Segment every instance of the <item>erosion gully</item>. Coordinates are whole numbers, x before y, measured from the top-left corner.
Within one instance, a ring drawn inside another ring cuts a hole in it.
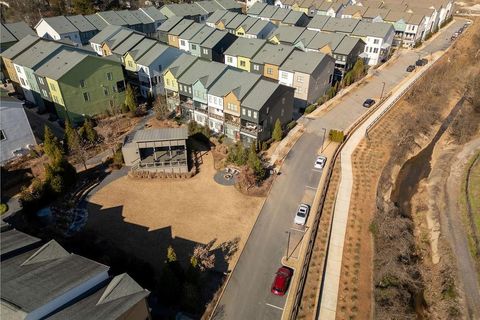
[[[436,144],[445,131],[449,126],[458,113],[462,106],[465,98],[462,97],[444,120],[431,142],[415,156],[406,161],[401,168],[397,177],[393,191],[391,195],[391,201],[397,205],[401,211],[402,215],[411,217],[412,213],[411,200],[417,191],[418,187],[420,181],[428,177],[431,171],[431,160],[433,151]],[[417,319],[424,319],[425,311],[427,307],[423,292],[419,292],[414,298],[414,307],[417,315]]]

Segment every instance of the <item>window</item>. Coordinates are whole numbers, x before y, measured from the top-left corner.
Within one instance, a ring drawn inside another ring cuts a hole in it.
[[[80,80],[80,84],[81,88],[85,88],[86,87],[86,83],[85,80]]]
[[[59,103],[59,101],[57,97],[58,96],[53,96],[53,98],[54,102]]]
[[[131,68],[133,68],[133,65],[132,61],[128,61],[128,66]]]
[[[242,109],[242,115],[246,116],[244,115],[246,115],[246,110],[244,109]]]
[[[227,57],[227,61],[228,63],[232,63],[233,60],[232,57]]]
[[[284,96],[282,99],[282,104],[285,104],[286,100],[286,99]],[[282,110],[282,117],[283,115],[283,108]]]
[[[257,119],[258,115],[258,114],[255,110],[253,113],[253,118],[256,119]]]
[[[159,65],[158,67],[159,71],[162,71],[162,65]]]
[[[41,85],[45,85],[44,84],[43,78],[39,77],[38,79]]]
[[[374,53],[378,53],[379,49],[378,51],[378,48],[374,48]]]
[[[208,49],[203,48],[205,49],[203,49],[203,54],[208,55]]]
[[[107,75],[107,80],[112,81],[113,79],[113,73],[111,72],[107,72],[106,77]]]
[[[25,86],[26,86],[26,84],[24,80],[22,79],[24,78],[19,78],[22,85]]]
[[[6,140],[6,136],[3,130],[0,130],[0,140]]]
[[[281,78],[284,79],[288,79],[288,74],[284,72],[281,73]]]
[[[191,45],[192,50],[196,50],[197,48],[198,47],[194,44]]]
[[[192,87],[188,87],[188,93],[191,94],[192,93],[191,88]]]
[[[86,102],[90,101],[90,96],[88,92],[84,92],[86,93],[83,93],[84,101]]]
[[[259,69],[259,65],[254,64],[253,68],[255,71],[259,71],[260,67]]]
[[[246,62],[241,60],[240,62],[240,66],[243,67],[247,66],[246,65]]]
[[[303,76],[297,76],[297,82],[302,83],[303,83]]]
[[[106,96],[110,95],[109,94],[109,91],[107,87],[103,87],[105,97]]]
[[[180,44],[183,46],[187,45],[186,44],[186,41],[184,40],[180,40]]]
[[[17,66],[15,66],[17,72],[21,73],[21,69]]]
[[[248,117],[252,117],[251,110],[249,110],[247,111]]]
[[[273,69],[271,68],[267,68],[267,73],[268,75],[272,75],[273,73]]]
[[[46,90],[44,89],[42,89],[42,93],[44,97],[48,97],[48,94]]]
[[[115,93],[117,92],[117,88],[116,85],[113,85],[112,88],[112,92]]]
[[[379,42],[379,39],[374,39],[373,43],[376,44],[380,43]]]
[[[170,85],[170,79],[167,78],[166,80],[166,84],[169,85]]]
[[[118,81],[116,84],[118,91],[118,92],[122,92],[125,91],[125,82],[123,81]]]

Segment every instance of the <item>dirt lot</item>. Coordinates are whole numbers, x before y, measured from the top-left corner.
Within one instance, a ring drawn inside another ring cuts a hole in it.
[[[429,201],[433,196],[427,192],[422,194],[422,180],[413,194],[413,199],[407,200],[406,212],[401,204],[392,202],[390,197],[401,167],[407,160],[428,145],[447,116],[465,91],[467,84],[480,69],[478,64],[468,64],[469,59],[473,59],[480,47],[479,26],[477,22],[443,59],[390,111],[369,135],[369,139],[362,142],[353,155],[354,190],[352,196],[344,253],[337,314],[337,319],[390,319],[394,318],[405,319],[452,319],[460,317],[467,309],[463,300],[455,266],[455,256],[450,253],[456,249],[447,239],[438,235],[439,227],[427,221]],[[478,118],[472,107],[458,113],[445,138],[445,144],[438,145],[438,151],[453,144],[463,144],[478,131]],[[433,246],[437,251],[439,259],[435,260]],[[433,151],[432,161],[432,165],[437,155]],[[431,169],[427,162],[427,177]],[[458,136],[466,138],[457,140]]]
[[[214,250],[223,243],[231,242],[238,238],[238,247],[242,248],[261,208],[264,198],[244,196],[233,187],[220,186],[213,179],[214,172],[212,154],[209,152],[202,156],[203,161],[199,174],[188,180],[139,180],[123,177],[107,185],[90,198],[88,229],[111,241],[125,251],[156,266],[164,261],[166,248],[172,244],[180,261],[188,260],[196,243],[205,244],[215,240]],[[227,267],[221,256],[217,256],[216,270],[226,271]],[[230,270],[238,257],[239,251],[227,262]]]

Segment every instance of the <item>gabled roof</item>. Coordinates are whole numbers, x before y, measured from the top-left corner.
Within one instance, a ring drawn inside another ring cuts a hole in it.
[[[157,42],[154,46],[147,51],[137,62],[137,64],[145,66],[149,66],[152,63],[167,50],[177,50],[173,48],[163,44]]]
[[[266,43],[261,49],[254,57],[251,61],[258,64],[264,64],[266,63],[274,65],[281,65],[287,58],[295,49],[289,45],[283,45],[281,44],[277,45]]]
[[[407,22],[408,24],[417,25],[421,24],[421,23],[425,18],[425,16],[420,14],[411,14],[411,15]]]
[[[207,18],[206,23],[211,23],[215,24],[229,12],[230,11],[223,10],[223,9],[221,10],[217,10],[210,15],[211,16]]]
[[[199,6],[208,13],[212,13],[218,10],[223,8],[217,3],[213,1],[196,1],[195,4]]]
[[[231,29],[235,30],[246,20],[248,16],[246,15],[241,14],[237,14],[226,26],[227,29]]]
[[[259,15],[267,6],[267,4],[262,2],[256,2],[247,10],[247,14],[250,15]]]
[[[132,33],[129,37],[125,39],[122,43],[115,47],[112,51],[114,53],[122,56],[127,52],[133,48],[138,44],[144,39],[145,39],[145,36],[136,33]]]
[[[276,12],[272,15],[271,20],[283,21],[289,14],[289,13],[293,12],[292,10],[284,8],[278,8]]]
[[[37,36],[32,35],[28,35],[13,45],[3,52],[2,51],[1,56],[6,58],[8,59],[12,59],[14,58],[33,45],[42,39]]]
[[[129,26],[141,24],[141,21],[133,15],[131,11],[129,10],[122,10],[118,11],[115,11],[117,15],[125,21]]]
[[[190,39],[190,43],[200,44],[204,42],[212,33],[216,31],[216,29],[205,25],[195,36]]]
[[[17,38],[10,32],[8,30],[3,24],[0,24],[0,43],[4,43],[15,42],[17,41]]]
[[[216,3],[220,5],[223,9],[228,10],[237,9],[237,10],[242,8],[240,4],[233,0],[214,0]]]
[[[364,15],[363,13],[363,18],[366,18],[373,19],[379,16],[383,18],[382,19],[388,14],[390,10],[388,9],[381,9],[370,7],[365,11]]]
[[[257,21],[262,20],[257,18],[247,16],[247,18],[243,21],[239,27],[239,28],[242,27],[245,31],[246,33],[250,33],[249,30],[254,26]]]
[[[344,5],[340,2],[335,2],[333,3],[332,3],[329,9],[329,10],[332,9],[336,14],[343,6]]]
[[[401,20],[403,20],[405,24],[409,18],[411,14],[403,11],[397,11],[391,10],[383,19],[384,21],[391,22],[397,22]]]
[[[107,40],[103,42],[112,50],[118,46],[130,36],[135,32],[132,29],[124,28],[117,33],[116,33],[111,37]]]
[[[242,100],[255,84],[261,79],[261,75],[229,69],[221,76],[209,90],[209,94],[219,97],[225,97],[228,93],[233,92],[239,100]]]
[[[17,40],[21,40],[22,39],[28,35],[36,35],[36,33],[28,26],[26,22],[22,21],[18,21],[20,22],[11,23],[7,23],[3,24],[8,30]]]
[[[272,33],[271,37],[275,36],[279,41],[289,43],[295,43],[296,41],[306,28],[294,26],[281,26]]]
[[[95,14],[90,14],[92,15],[86,15],[84,16],[96,29],[101,30],[102,30],[109,25],[108,23],[99,16]]]
[[[32,250],[1,262],[1,280],[2,284],[1,299],[7,302],[12,307],[27,313],[29,313],[59,298],[68,292],[90,280],[108,272],[108,267],[80,256],[66,252],[56,241],[52,240],[38,249]]]
[[[139,10],[144,12],[145,13],[151,18],[155,21],[162,21],[167,19],[158,9],[153,6],[148,6],[150,7],[144,7],[139,9]]]
[[[353,31],[360,21],[361,20],[350,18],[330,18],[325,24],[321,30],[323,31],[334,32],[350,33],[353,32]]]
[[[349,5],[345,7],[342,14],[347,15],[354,15],[357,13],[358,13],[363,16],[363,15],[366,11],[369,8],[367,7],[355,5]]]
[[[263,20],[258,18],[254,25],[248,29],[247,34],[256,35],[257,35],[266,27],[270,24],[275,28],[277,28],[269,21]]]
[[[108,40],[116,34],[122,30],[130,31],[132,31],[124,27],[111,25],[107,25],[105,28],[89,40],[90,43],[102,44],[104,42]]]
[[[36,72],[40,76],[49,78],[53,80],[58,80],[71,70],[77,65],[85,59],[86,59],[88,55],[80,52],[66,50],[62,50],[57,54],[43,64]]]
[[[66,16],[67,19],[81,32],[85,32],[94,31],[98,29],[88,21],[84,16],[80,15],[75,15],[73,16]]]
[[[260,39],[253,39],[238,37],[232,44],[224,53],[226,55],[235,56],[239,56],[249,58],[253,58],[260,50],[266,43],[266,40]]]
[[[312,74],[318,67],[327,56],[325,54],[318,52],[312,52],[294,51],[279,69],[292,72],[301,72],[307,74]]]
[[[198,58],[187,54],[183,54],[177,58],[164,72],[165,74],[168,70],[172,73],[174,77],[178,79]]]
[[[330,33],[318,32],[315,36],[306,47],[314,50],[318,50],[326,46],[327,44],[331,49],[333,52],[341,42],[345,36],[344,34]]]
[[[309,9],[312,5],[314,1],[315,0],[302,0],[304,1],[299,1],[298,3],[300,8],[302,8]]]
[[[50,55],[64,46],[59,43],[51,41],[39,41],[32,46],[27,50],[15,58],[14,58],[13,62],[18,65],[29,68],[33,69],[37,67],[41,63]]]
[[[147,38],[142,39],[137,45],[128,51],[128,52],[132,57],[135,61],[136,61],[152,48],[157,42],[156,40]]]
[[[66,33],[78,32],[78,29],[64,16],[57,16],[53,17],[50,17],[42,18],[36,27],[42,22],[42,20],[46,22],[49,25],[57,32],[61,34]]]
[[[305,16],[306,17],[305,13],[299,11],[295,11],[291,10],[288,14],[283,20],[282,22],[286,24],[295,25],[296,25],[301,18]]]
[[[143,24],[150,24],[154,23],[154,20],[148,16],[145,12],[138,9],[139,10],[134,10],[130,11],[131,14]]]
[[[332,4],[332,3],[328,1],[325,1],[320,4],[316,6],[316,9],[319,11],[323,12],[327,12],[330,8]]]
[[[297,38],[297,39],[294,44],[296,45],[297,44],[301,42],[306,48],[307,46],[319,32],[307,29]]]
[[[171,16],[173,17],[169,18],[156,29],[159,31],[168,32],[174,28],[179,22],[183,20],[183,18],[181,17],[175,16]]]
[[[315,15],[312,19],[307,26],[307,28],[311,29],[315,29],[322,30],[325,25],[331,17],[324,15]]]
[[[182,33],[190,27],[194,22],[193,20],[185,19],[184,19],[181,21],[173,28],[169,31],[169,35],[179,36]]]
[[[198,59],[191,65],[189,69],[185,72],[178,78],[178,82],[184,84],[189,85],[193,85],[196,81],[200,80],[204,86],[208,88],[212,82],[222,74],[229,67],[226,65],[221,63],[206,61],[207,60]]]
[[[34,237],[14,229],[1,232],[0,252],[2,259],[6,256],[19,250],[23,248],[32,246],[32,245],[40,243],[41,239]]]
[[[110,10],[111,11],[105,11],[97,12],[97,15],[101,17],[103,20],[109,24],[122,26],[126,26],[129,24],[124,20],[114,11]]]
[[[175,3],[171,4],[167,4],[160,8],[160,11],[170,18],[172,15],[181,17],[188,16],[192,16],[204,15],[208,14],[206,11],[199,6],[194,3]]]
[[[246,107],[258,111],[260,111],[262,107],[264,107],[272,95],[279,89],[281,85],[275,82],[265,80],[261,79],[252,89],[241,103],[242,107]]]
[[[220,30],[215,30],[201,43],[201,47],[206,48],[210,48],[210,49],[214,47],[223,39],[228,35],[228,32]]]
[[[360,21],[353,32],[352,31],[352,35],[363,37],[364,36],[368,36],[380,38],[384,38],[393,28],[393,27],[394,26],[389,23],[377,22],[372,23],[368,22]]]
[[[185,31],[181,33],[179,37],[180,39],[189,40],[195,36],[205,25],[200,23],[195,22],[189,26]]]
[[[339,44],[334,50],[334,53],[344,55],[349,55],[355,47],[359,42],[363,42],[361,39],[353,37],[347,36],[345,36]]]
[[[271,5],[267,5],[264,9],[259,15],[261,17],[270,19],[275,13],[279,7]]]
[[[61,320],[65,319],[74,320],[81,320],[88,319],[93,320],[118,319],[125,315],[127,311],[132,309],[136,304],[149,295],[148,291],[140,287],[128,274],[124,273],[106,281],[97,286],[65,308],[56,313],[47,319],[56,320]]]

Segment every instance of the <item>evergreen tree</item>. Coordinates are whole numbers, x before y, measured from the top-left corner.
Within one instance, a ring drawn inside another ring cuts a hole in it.
[[[362,59],[358,59],[355,64],[352,70],[353,75],[353,79],[356,81],[363,77],[365,71],[365,67],[364,60]]]
[[[61,146],[58,140],[54,135],[50,128],[47,126],[45,126],[44,137],[44,150],[51,162],[60,162],[63,158],[63,154]]]
[[[265,176],[265,169],[262,164],[260,159],[256,151],[255,144],[252,143],[252,144],[249,151],[247,164],[253,171],[258,180],[262,180]]]
[[[281,140],[283,135],[282,127],[281,123],[279,119],[277,119],[275,123],[274,128],[272,135],[272,138],[277,142]]]
[[[84,138],[90,143],[92,143],[92,144],[96,142],[98,138],[98,135],[94,128],[91,120],[87,118],[84,122],[83,127]]]
[[[126,94],[125,99],[125,104],[131,112],[135,112],[137,108],[137,106],[135,94],[133,88],[129,85],[131,84],[127,84]]]
[[[71,154],[75,152],[77,152],[81,145],[80,137],[78,133],[76,131],[71,124],[69,120],[67,120],[65,124],[65,133],[68,150]]]

